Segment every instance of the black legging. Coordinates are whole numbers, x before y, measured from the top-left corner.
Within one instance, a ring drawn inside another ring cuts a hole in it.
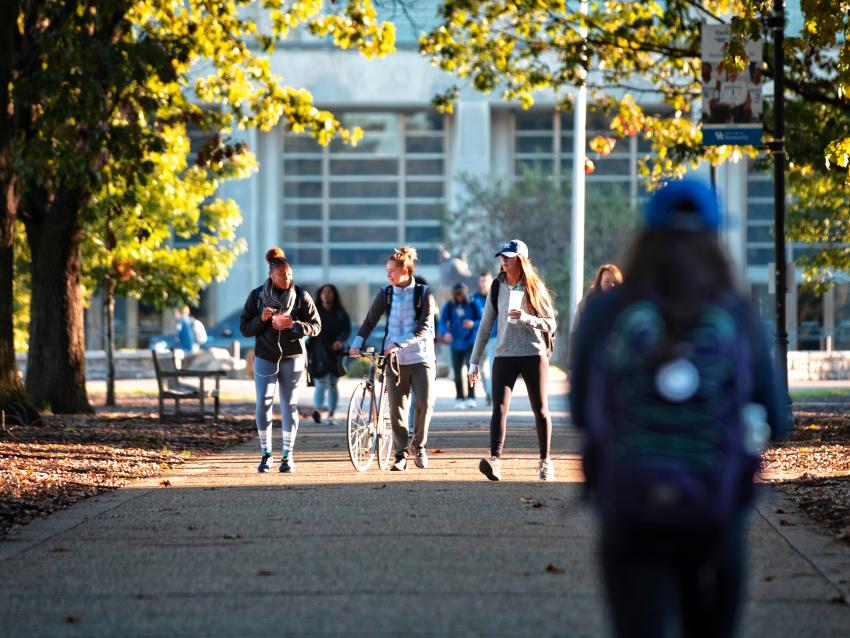
[[[463,372],[464,365],[468,367],[472,351],[472,347],[466,350],[451,350],[451,355],[456,393],[456,399],[460,400],[464,399],[464,392],[465,382]],[[467,385],[467,398],[475,398],[475,385]]]
[[[552,425],[546,392],[546,384],[548,372],[548,358],[539,355],[515,357],[494,357],[492,369],[492,394],[493,408],[490,425],[491,443],[491,455],[500,458],[506,435],[506,424],[512,392],[517,379],[521,375],[525,383],[535,420],[541,459],[547,458],[549,453]]]

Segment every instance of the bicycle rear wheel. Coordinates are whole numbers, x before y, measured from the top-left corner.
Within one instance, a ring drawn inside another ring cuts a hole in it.
[[[367,470],[373,461],[377,438],[377,408],[373,391],[371,387],[366,381],[362,381],[356,388],[352,395],[349,406],[347,421],[347,443],[351,462],[357,470],[362,472]]]
[[[392,453],[393,449],[393,436],[392,427],[389,416],[388,398],[385,392],[381,401],[381,407],[377,429],[377,444],[378,462],[379,468],[383,470],[387,469],[391,466],[393,457]]]

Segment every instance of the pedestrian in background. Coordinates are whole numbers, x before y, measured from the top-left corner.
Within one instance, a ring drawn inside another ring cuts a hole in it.
[[[181,349],[187,355],[197,351],[199,347],[195,337],[195,333],[193,329],[193,322],[190,309],[188,305],[184,305],[181,310],[175,310],[176,328],[176,333],[171,345],[176,349]]]
[[[617,637],[701,636],[719,638],[735,635],[743,591],[745,524],[754,496],[753,478],[766,440],[784,435],[787,425],[778,382],[764,330],[746,299],[734,289],[734,278],[719,241],[720,214],[714,193],[707,186],[688,180],[669,184],[652,195],[645,210],[645,227],[634,240],[625,268],[624,284],[590,299],[577,332],[570,396],[572,421],[587,434],[583,460],[588,489],[601,526],[602,570]]]
[[[313,419],[320,424],[323,411],[327,414],[327,423],[332,426],[338,401],[337,381],[345,372],[342,362],[345,353],[345,345],[351,333],[351,322],[348,314],[342,305],[337,288],[331,284],[324,284],[317,289],[315,298],[319,301],[317,307],[321,323],[321,333],[316,337],[311,337],[307,343],[308,359],[308,369],[315,385]]]
[[[569,341],[568,364],[568,369],[572,368],[573,355],[575,344],[575,336],[579,321],[590,299],[596,295],[610,290],[623,283],[623,275],[619,268],[613,264],[605,264],[599,267],[594,277],[593,281],[578,304],[575,315],[572,322]]]
[[[554,480],[554,468],[550,456],[552,423],[548,408],[546,389],[551,345],[556,326],[551,296],[543,280],[530,260],[526,243],[514,238],[506,243],[495,256],[500,258],[501,273],[493,283],[494,289],[488,296],[470,360],[469,381],[474,385],[479,379],[479,368],[493,324],[498,322],[498,333],[492,372],[492,396],[493,404],[490,425],[490,457],[480,460],[479,469],[490,480],[501,481],[501,455],[506,435],[507,420],[512,392],[517,379],[522,375],[534,415],[540,453],[539,476],[541,480]]]
[[[485,398],[487,405],[492,405],[492,365],[494,354],[498,328],[498,322],[494,322],[491,331],[490,336],[485,348],[479,368],[480,379],[485,393]],[[480,274],[478,281],[478,291],[472,295],[472,300],[478,305],[483,317],[484,306],[487,301],[490,288],[494,281],[492,275],[488,270]]]
[[[406,246],[393,252],[388,259],[386,269],[389,284],[378,292],[349,350],[350,357],[360,356],[360,349],[383,315],[387,315],[383,354],[390,358],[385,369],[390,418],[392,423],[395,454],[394,471],[406,471],[409,454],[413,456],[416,467],[425,468],[429,464],[425,449],[430,421],[433,410],[436,363],[434,348],[434,326],[435,302],[429,287],[415,282],[413,276],[417,254],[415,248]],[[410,442],[405,420],[411,391],[414,391],[414,436]]]
[[[481,315],[481,311],[478,305],[469,299],[467,285],[458,282],[452,289],[452,298],[445,303],[440,314],[439,331],[443,340],[450,348],[456,394],[455,408],[461,409],[477,407],[475,396],[475,386],[466,382],[464,372],[468,367]]]
[[[322,328],[318,311],[309,293],[295,285],[292,269],[280,248],[274,247],[265,254],[269,267],[269,276],[263,284],[250,292],[240,317],[240,330],[245,337],[255,337],[254,377],[256,393],[256,421],[262,456],[257,472],[267,472],[272,458],[272,425],[274,396],[279,391],[282,432],[280,473],[294,472],[293,451],[299,419],[295,389],[302,383],[306,364],[304,337],[316,337]]]

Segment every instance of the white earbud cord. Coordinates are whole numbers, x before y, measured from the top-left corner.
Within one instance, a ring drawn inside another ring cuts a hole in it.
[[[282,330],[277,330],[277,345],[279,352],[279,356],[276,365],[276,369],[274,373],[267,375],[262,374],[255,371],[255,374],[264,378],[274,378],[278,376],[283,356],[281,341]],[[293,288],[288,310],[291,317],[294,306],[296,294],[294,288]],[[283,309],[278,309],[279,314]]]

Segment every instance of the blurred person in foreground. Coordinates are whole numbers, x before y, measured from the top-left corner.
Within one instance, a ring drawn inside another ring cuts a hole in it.
[[[713,191],[698,182],[688,180],[670,183],[651,196],[645,211],[645,226],[635,239],[624,269],[624,284],[589,301],[577,333],[570,399],[573,421],[586,434],[583,461],[589,494],[600,521],[602,570],[617,637],[701,636],[718,638],[735,635],[743,592],[746,523],[754,497],[753,481],[766,440],[781,437],[788,427],[778,378],[764,332],[752,307],[734,288],[732,272],[719,243],[720,212]]]

